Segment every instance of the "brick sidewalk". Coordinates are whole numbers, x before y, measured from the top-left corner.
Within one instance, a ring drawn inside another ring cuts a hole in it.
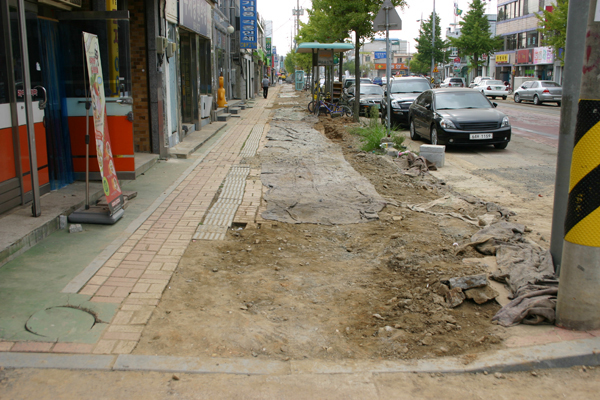
[[[119,304],[119,309],[97,343],[91,344],[59,342],[20,342],[0,341],[0,351],[115,354],[128,354],[136,347],[145,326],[151,316],[191,240],[232,166],[239,164],[243,157],[240,153],[244,144],[255,126],[260,126],[262,131],[261,145],[268,130],[267,121],[273,102],[281,88],[274,87],[268,99],[257,98],[254,107],[246,109],[241,119],[231,121],[233,126],[219,140],[196,167],[105,263],[78,293],[91,296],[91,302],[105,302]],[[253,224],[262,194],[259,170],[252,170],[244,194],[243,202],[236,212],[236,221]]]

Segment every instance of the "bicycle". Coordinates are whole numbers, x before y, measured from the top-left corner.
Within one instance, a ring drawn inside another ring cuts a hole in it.
[[[334,103],[327,103],[323,101],[319,101],[319,106],[314,112],[318,117],[322,112],[326,114],[329,113],[332,118],[339,116],[345,116],[349,117],[353,116],[352,110],[347,106]]]

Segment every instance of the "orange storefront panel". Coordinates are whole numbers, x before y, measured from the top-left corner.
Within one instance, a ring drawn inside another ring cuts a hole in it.
[[[111,148],[114,159],[115,169],[119,172],[131,172],[135,171],[134,147],[132,123],[128,121],[126,116],[108,116],[108,126],[111,142]],[[69,117],[69,129],[71,133],[71,147],[73,158],[74,172],[85,172],[85,168],[86,164],[85,160],[86,144],[85,146],[86,117]],[[91,172],[99,172],[98,164],[95,159],[96,157],[96,149],[94,145],[89,145],[90,159],[89,167]],[[90,136],[92,139],[94,126],[92,117],[89,117],[89,122]],[[94,158],[94,162],[90,161]]]
[[[42,123],[35,123],[34,126],[36,145],[36,150],[39,186],[41,186],[49,183],[48,161],[45,129]],[[25,193],[31,191],[32,188],[30,174],[24,175],[30,171],[29,144],[28,142],[27,127],[23,125],[19,127],[19,131],[21,154],[21,164],[22,172],[24,176],[23,181],[23,188]]]
[[[8,128],[4,129],[0,129],[0,183],[16,177],[16,172],[14,156],[12,133],[12,128]]]

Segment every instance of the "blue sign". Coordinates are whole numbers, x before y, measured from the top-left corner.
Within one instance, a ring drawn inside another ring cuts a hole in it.
[[[210,31],[212,26],[212,7],[204,0],[179,0],[180,13],[179,11],[180,24],[207,38],[211,37]]]
[[[241,0],[240,5],[241,11],[240,48],[243,49],[257,49],[257,19],[256,0]]]
[[[387,57],[387,52],[383,51],[378,51],[374,52],[374,58],[377,59],[386,59]]]

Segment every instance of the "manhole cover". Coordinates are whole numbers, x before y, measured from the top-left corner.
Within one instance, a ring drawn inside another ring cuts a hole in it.
[[[49,338],[59,338],[76,334],[81,334],[90,330],[94,325],[96,321],[95,317],[91,313],[75,308],[58,306],[39,311],[32,315],[27,322],[25,326],[28,331],[37,335]]]

